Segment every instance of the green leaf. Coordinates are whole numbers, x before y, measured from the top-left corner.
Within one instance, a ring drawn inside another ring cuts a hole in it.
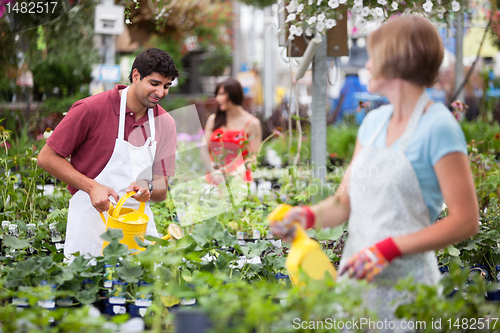
[[[447,247],[448,252],[450,255],[451,256],[458,257],[460,255],[460,251],[453,246],[451,245]]]
[[[319,241],[330,240],[336,240],[340,238],[342,236],[343,232],[343,227],[341,226],[339,227],[322,229],[317,232],[316,237]]]
[[[270,243],[271,242],[265,241],[258,241],[255,243],[247,243],[247,247],[241,247],[241,249],[246,257],[250,259],[254,257],[260,257],[263,251],[264,251],[269,247]]]
[[[128,251],[129,250],[127,245],[119,243],[117,239],[114,239],[104,248],[103,253],[104,256],[113,256],[115,257],[120,256],[124,256]]]
[[[15,237],[13,237],[9,235],[4,235],[4,242],[5,246],[14,249],[24,249],[30,247],[30,243],[28,241],[19,239]]]
[[[142,267],[138,266],[133,266],[128,263],[126,264],[117,268],[117,272],[120,278],[124,280],[125,282],[132,283],[138,282],[142,275],[143,274]]]
[[[216,261],[215,260],[215,264],[218,270],[224,270],[228,269],[229,265],[227,260],[224,255],[219,255]]]
[[[115,239],[121,240],[122,238],[123,240],[123,231],[122,229],[108,228],[100,237],[104,240],[108,242],[110,242]]]
[[[98,290],[93,288],[90,289],[82,290],[76,294],[76,298],[80,303],[85,304],[90,304],[95,303]]]

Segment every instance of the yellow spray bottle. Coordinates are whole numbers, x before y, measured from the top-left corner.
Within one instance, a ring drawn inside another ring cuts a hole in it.
[[[312,279],[317,280],[323,280],[327,271],[335,281],[337,274],[330,260],[322,250],[320,244],[308,237],[307,233],[298,222],[294,222],[295,232],[295,236],[286,261],[286,267],[291,279],[294,284],[299,284],[300,268]],[[279,204],[267,217],[269,221],[275,221],[282,220],[286,214],[293,206],[283,204]]]

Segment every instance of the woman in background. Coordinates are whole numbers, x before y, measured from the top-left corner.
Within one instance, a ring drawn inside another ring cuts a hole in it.
[[[216,100],[218,104],[218,108],[215,114],[210,115],[205,126],[205,139],[209,144],[210,156],[216,170],[208,175],[209,181],[217,185],[224,181],[221,170],[230,175],[240,175],[244,180],[248,182],[252,180],[251,167],[257,160],[256,154],[262,141],[262,131],[260,121],[242,108],[243,98],[243,90],[241,85],[236,79],[230,78],[217,85],[216,92]]]

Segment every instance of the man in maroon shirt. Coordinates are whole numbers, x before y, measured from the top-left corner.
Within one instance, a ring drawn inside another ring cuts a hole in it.
[[[77,250],[81,254],[100,255],[102,240],[98,237],[105,229],[98,212],[106,212],[109,208],[109,196],[113,197],[116,202],[127,192],[134,191],[138,192],[132,197],[139,202],[162,201],[166,198],[168,186],[168,176],[174,176],[175,165],[176,129],[174,119],[157,104],[167,94],[172,81],[179,76],[172,59],[166,52],[153,48],[145,51],[138,55],[133,64],[129,79],[131,83],[129,87],[118,85],[113,89],[76,102],[48,140],[38,156],[38,165],[55,177],[68,184],[68,189],[73,196],[69,206],[67,236],[65,246],[65,253],[68,257]],[[158,236],[151,211],[148,204],[145,211],[150,217],[147,234]]]

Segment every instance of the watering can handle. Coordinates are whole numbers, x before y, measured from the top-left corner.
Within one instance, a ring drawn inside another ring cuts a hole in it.
[[[126,193],[118,202],[113,212],[113,218],[117,219],[119,215],[119,213],[125,201],[132,196],[136,194],[135,190],[130,192]],[[144,212],[145,208],[145,202],[140,202],[139,209],[139,211]]]

